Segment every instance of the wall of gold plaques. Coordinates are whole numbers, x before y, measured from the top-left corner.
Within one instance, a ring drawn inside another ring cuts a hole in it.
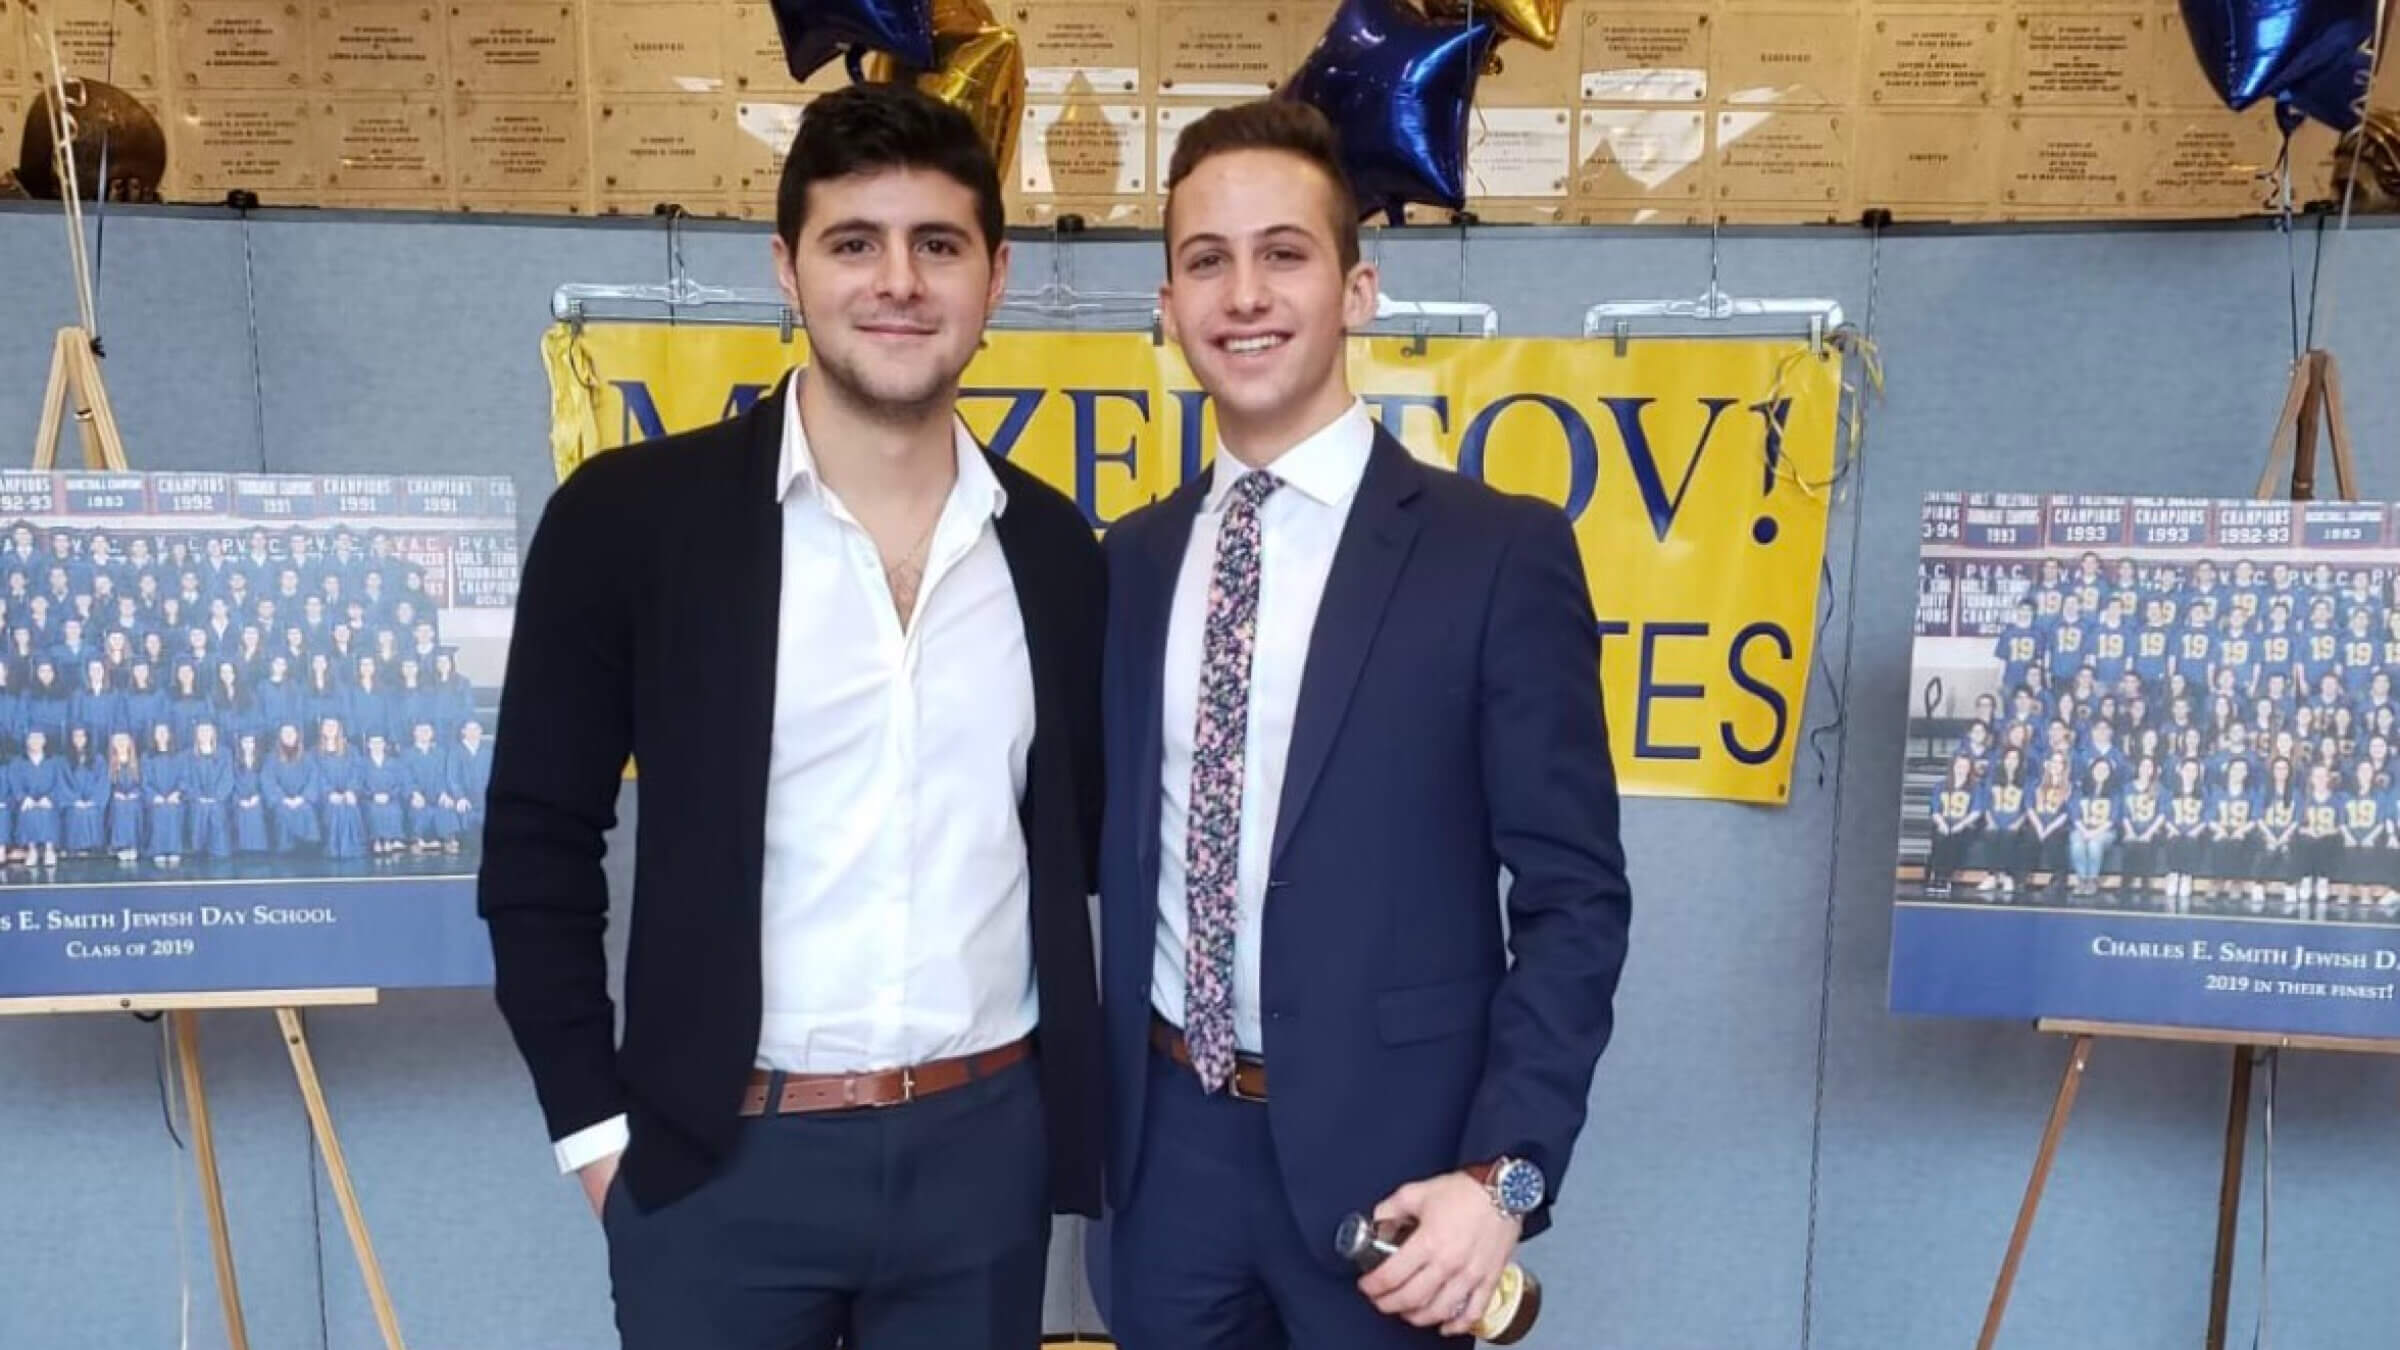
[[[1864,207],[1887,206],[1900,220],[2211,216],[2263,210],[2279,141],[2267,109],[2226,113],[2192,60],[2174,0],[1571,0],[1555,50],[1505,42],[1479,90],[1470,170],[1475,209],[1483,220],[1558,223],[1854,221]],[[13,154],[42,55],[36,33],[57,31],[70,69],[125,87],[154,110],[169,133],[168,200],[215,202],[239,187],[270,204],[643,214],[668,201],[699,215],[770,216],[781,147],[807,98],[846,79],[836,62],[803,87],[789,80],[765,0],[0,0],[0,142]],[[1161,173],[1178,131],[1207,106],[1267,92],[1315,41],[1332,0],[992,0],[1025,47],[1028,98],[1010,185],[1013,220],[1038,224],[1070,211],[1095,224],[1155,225]],[[2328,195],[2332,134],[2313,123],[2299,137],[2294,185],[2301,200]],[[2400,80],[2388,71],[2375,103],[2400,102]]]

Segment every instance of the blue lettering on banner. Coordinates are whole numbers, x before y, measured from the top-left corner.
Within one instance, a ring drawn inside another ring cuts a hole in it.
[[[1098,513],[1096,476],[1101,462],[1123,465],[1129,477],[1138,477],[1139,436],[1130,432],[1122,449],[1102,452],[1097,445],[1097,409],[1101,399],[1121,400],[1134,406],[1146,425],[1151,408],[1148,389],[1066,389],[1072,407],[1075,468],[1075,498],[1090,525],[1100,529],[1113,522]]]
[[[1179,406],[1182,455],[1178,482],[1188,482],[1198,477],[1203,469],[1202,459],[1204,444],[1204,413],[1209,396],[1202,390],[1175,390],[1173,394]]]
[[[1694,684],[1661,684],[1654,679],[1654,660],[1658,642],[1663,638],[1706,637],[1710,630],[1706,623],[1664,622],[1645,625],[1641,640],[1640,670],[1637,685],[1637,711],[1634,755],[1641,758],[1673,760],[1698,760],[1702,753],[1697,745],[1657,745],[1650,738],[1650,718],[1654,702],[1663,699],[1696,700],[1705,697],[1705,686]]]
[[[1728,648],[1727,669],[1735,684],[1767,706],[1774,716],[1774,729],[1762,747],[1746,747],[1736,737],[1731,722],[1720,723],[1720,735],[1727,753],[1741,763],[1755,765],[1767,763],[1777,755],[1788,728],[1788,707],[1784,696],[1772,685],[1756,677],[1744,666],[1744,655],[1753,641],[1771,638],[1785,662],[1791,660],[1796,652],[1790,637],[1781,625],[1770,621],[1758,621],[1742,628]]]
[[[1005,460],[1010,458],[1025,429],[1043,400],[1045,391],[1040,388],[981,387],[960,389],[960,403],[978,402],[996,399],[1006,400],[1008,406],[995,430],[985,443],[985,447],[993,456]]]
[[[1570,404],[1554,396],[1535,392],[1506,395],[1483,408],[1470,422],[1462,438],[1458,455],[1458,469],[1462,474],[1479,479],[1485,478],[1486,444],[1494,421],[1508,408],[1519,403],[1534,403],[1550,411],[1565,435],[1568,463],[1568,488],[1563,506],[1570,519],[1579,521],[1595,490],[1599,467],[1597,447],[1589,426]]]
[[[667,432],[662,415],[646,383],[640,380],[621,379],[607,381],[619,393],[623,406],[619,443],[628,445],[665,436]],[[718,414],[718,420],[743,415],[774,385],[738,383],[731,386]]]
[[[1762,494],[1773,491],[1792,399],[1745,404],[1732,397],[1698,399],[1705,420],[1672,489],[1645,420],[1654,397],[1601,397],[1656,540],[1666,542],[1725,412],[1738,406],[1758,416],[1762,435],[1760,477]],[[1154,421],[1150,388],[1061,388],[1072,409],[1074,496],[1095,529],[1113,523],[1097,509],[1101,466],[1116,465],[1137,478],[1141,435]],[[1465,477],[1485,478],[1492,433],[1501,416],[1520,404],[1533,404],[1548,413],[1558,428],[1566,461],[1566,488],[1561,505],[1570,519],[1579,522],[1594,500],[1602,467],[1595,425],[1564,398],[1537,392],[1503,394],[1474,412],[1460,436],[1455,467]],[[1002,400],[1007,405],[985,445],[996,457],[1011,458],[1050,390],[1018,387],[966,387],[959,390],[962,403]],[[1453,423],[1453,398],[1439,394],[1363,391],[1360,395],[1377,421],[1395,436],[1404,436],[1412,409],[1431,413],[1437,435],[1447,435]],[[1164,391],[1173,401],[1180,453],[1178,483],[1192,480],[1205,468],[1207,394],[1194,388]],[[640,379],[608,380],[622,404],[618,443],[631,444],[669,434],[663,415],[648,384]],[[1139,420],[1123,445],[1101,447],[1097,424],[1105,401],[1128,403]],[[747,411],[772,385],[738,384],[730,388],[718,416],[731,417]],[[1772,543],[1778,533],[1771,517],[1760,517],[1753,535],[1762,544]]]

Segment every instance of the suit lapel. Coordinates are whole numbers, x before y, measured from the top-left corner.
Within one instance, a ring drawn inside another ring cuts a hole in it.
[[[731,725],[744,731],[730,740],[738,759],[740,791],[731,794],[730,805],[740,812],[741,861],[745,883],[740,894],[755,903],[762,882],[764,835],[776,688],[782,559],[782,513],[774,479],[780,461],[789,374],[752,408],[727,520],[739,524],[726,546],[736,583],[727,590],[733,605],[731,640],[737,656],[730,664],[726,696]]]
[[[1378,427],[1369,461],[1333,559],[1309,645],[1292,732],[1269,867],[1281,858],[1327,759],[1420,523],[1407,505],[1421,487],[1424,470],[1399,443]]]
[[[1140,755],[1136,772],[1142,806],[1138,846],[1145,895],[1156,892],[1160,822],[1162,809],[1164,666],[1176,586],[1199,508],[1212,476],[1204,471],[1163,502],[1141,550],[1146,565],[1142,583],[1141,629],[1134,635],[1141,686],[1135,691],[1144,720],[1137,736]]]

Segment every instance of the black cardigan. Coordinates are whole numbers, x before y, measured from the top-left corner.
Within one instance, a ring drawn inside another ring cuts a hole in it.
[[[528,1065],[551,1136],[559,1138],[623,1111],[632,1133],[620,1176],[644,1209],[667,1203],[702,1183],[732,1143],[756,1049],[762,1005],[760,881],[777,645],[782,513],[774,491],[786,403],[781,384],[745,413],[707,428],[602,454],[582,465],[548,500],[524,563],[494,747],[478,892],[494,949],[497,1002]],[[991,461],[1009,500],[995,523],[1026,627],[1038,716],[1020,811],[1029,851],[1031,930],[1039,997],[1038,1049],[1056,1210],[1096,1215],[1100,1201],[1102,1064],[1090,912],[1102,786],[1097,723],[1105,580],[1100,548],[1080,510],[1049,485],[998,458]],[[603,937],[610,902],[601,863],[628,754],[638,762],[640,787],[621,1046],[608,990]]]

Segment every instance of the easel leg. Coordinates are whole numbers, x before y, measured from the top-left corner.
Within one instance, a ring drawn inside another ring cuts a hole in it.
[[[2091,1034],[2078,1034],[2072,1039],[2068,1063],[2044,1132],[2020,1210],[1988,1309],[1976,1350],[1990,1350],[1996,1342],[2016,1274],[2037,1211],[2055,1153],[2076,1096],[2095,1040]]]
[[[2253,1065],[2248,1047],[2234,1048],[2224,1162],[2220,1194],[2220,1208],[2206,1345],[2208,1350],[2223,1350],[2226,1341],[2229,1297],[2247,1134],[2247,1120]]]
[[[277,1016],[321,1153],[322,1152],[353,1247],[362,1269],[372,1307],[387,1350],[402,1350],[403,1345],[396,1317],[330,1117],[297,1008],[277,1008]]]
[[[189,1011],[171,1012],[182,1084],[190,1112],[194,1151],[197,1159],[221,1305],[225,1316],[230,1350],[249,1350],[246,1329],[239,1297],[226,1212],[200,1066],[196,1014]]]
[[[72,360],[68,345],[70,330],[61,330],[54,338],[53,358],[43,398],[32,463],[37,470],[53,466],[60,432],[60,420],[67,406]]]

